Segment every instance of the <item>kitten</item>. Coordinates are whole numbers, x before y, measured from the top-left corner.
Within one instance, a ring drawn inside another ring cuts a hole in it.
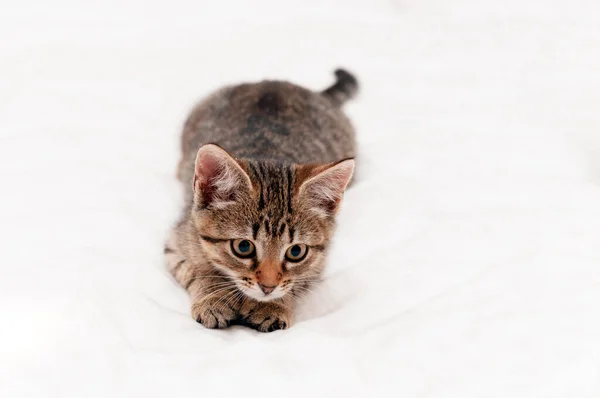
[[[355,131],[339,107],[356,94],[358,86],[355,77],[343,70],[336,70],[337,82],[322,92],[314,92],[286,82],[270,81],[226,87],[214,93],[194,108],[184,127],[178,177],[184,183],[186,206],[181,219],[173,229],[164,250],[169,271],[191,296],[193,318],[208,328],[225,328],[232,324],[243,324],[263,332],[288,328],[291,324],[294,301],[307,293],[319,279],[324,267],[327,250],[334,228],[334,219],[345,189],[353,175],[355,150]]]

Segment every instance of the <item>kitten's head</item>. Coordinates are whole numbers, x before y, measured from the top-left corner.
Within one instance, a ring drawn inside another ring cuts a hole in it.
[[[285,165],[269,162],[235,159],[217,145],[209,144],[200,148],[196,157],[194,183],[194,200],[191,216],[196,236],[191,238],[197,240],[205,258],[221,273],[229,277],[240,291],[253,299],[264,301],[280,298],[289,293],[302,295],[312,281],[316,281],[323,270],[326,252],[334,227],[334,220],[345,189],[353,174],[354,160],[350,159],[335,163],[319,165]]]

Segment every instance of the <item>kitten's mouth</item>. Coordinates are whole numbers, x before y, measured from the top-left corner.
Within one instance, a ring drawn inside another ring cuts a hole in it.
[[[263,302],[267,302],[284,297],[288,292],[284,290],[279,286],[278,286],[263,290],[256,284],[249,285],[243,283],[236,282],[236,286],[243,294],[252,299]]]

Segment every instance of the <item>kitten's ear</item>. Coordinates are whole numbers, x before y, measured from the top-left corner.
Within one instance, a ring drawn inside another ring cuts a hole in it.
[[[196,204],[201,207],[205,207],[212,206],[217,208],[226,206],[236,201],[241,195],[249,193],[252,186],[250,178],[234,158],[219,146],[212,144],[206,144],[199,149],[197,155],[195,163],[195,173],[193,185],[194,191],[194,200]]]
[[[338,210],[346,187],[350,181],[353,174],[355,162],[354,159],[347,159],[342,161],[322,166],[318,166],[312,169],[309,176],[301,185],[299,191],[299,199],[307,203],[310,209],[323,216],[329,217],[335,215]]]

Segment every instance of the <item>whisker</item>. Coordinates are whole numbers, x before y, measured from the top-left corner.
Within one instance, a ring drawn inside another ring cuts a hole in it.
[[[231,281],[231,278],[227,276],[204,276],[200,275],[202,276],[196,276],[192,278],[192,280],[209,279],[221,279],[225,281]]]
[[[290,281],[297,282],[317,282],[322,281],[322,279],[317,277],[295,277],[290,279],[292,280]]]
[[[226,275],[201,275],[196,278],[208,278],[206,279],[214,278],[231,279],[231,277]]]
[[[222,287],[216,290],[209,293],[209,294],[199,298],[201,299],[199,300],[204,301],[216,295],[217,294],[224,292],[232,288],[234,286],[228,286],[226,287]]]
[[[233,291],[226,297],[228,297],[225,301],[224,299],[223,305],[226,307],[230,306],[231,301],[236,297],[238,293],[237,291]]]
[[[186,283],[180,283],[183,285],[187,284],[188,286],[192,284],[194,282],[199,280],[204,282],[206,285],[206,287],[217,286],[225,284],[229,284],[233,283],[232,281],[224,280],[214,280],[206,279],[199,277],[194,277],[190,279],[184,279],[182,280]]]
[[[290,293],[291,293],[293,297],[303,299],[311,295],[314,291],[314,289],[312,289],[302,286],[295,286],[291,289]]]
[[[233,296],[238,292],[235,290],[232,291],[222,296],[214,305],[215,307],[219,306],[220,303],[226,300],[227,300],[226,302]]]
[[[297,290],[311,292],[314,290],[313,288],[304,286],[296,286],[292,287],[292,290]]]
[[[240,301],[244,296],[244,294],[240,291],[238,290],[234,296],[226,302],[226,305],[232,307],[237,307],[237,306]]]
[[[228,286],[235,286],[235,283],[232,281],[221,281],[223,282],[209,283],[204,287],[207,289],[215,288],[219,287]]]
[[[292,289],[292,292],[295,293],[306,295],[313,293],[315,292],[313,290],[305,289]]]
[[[210,293],[212,291],[216,288],[219,288],[232,285],[232,282],[222,282],[218,283],[208,284],[204,286],[203,285],[201,289]]]

